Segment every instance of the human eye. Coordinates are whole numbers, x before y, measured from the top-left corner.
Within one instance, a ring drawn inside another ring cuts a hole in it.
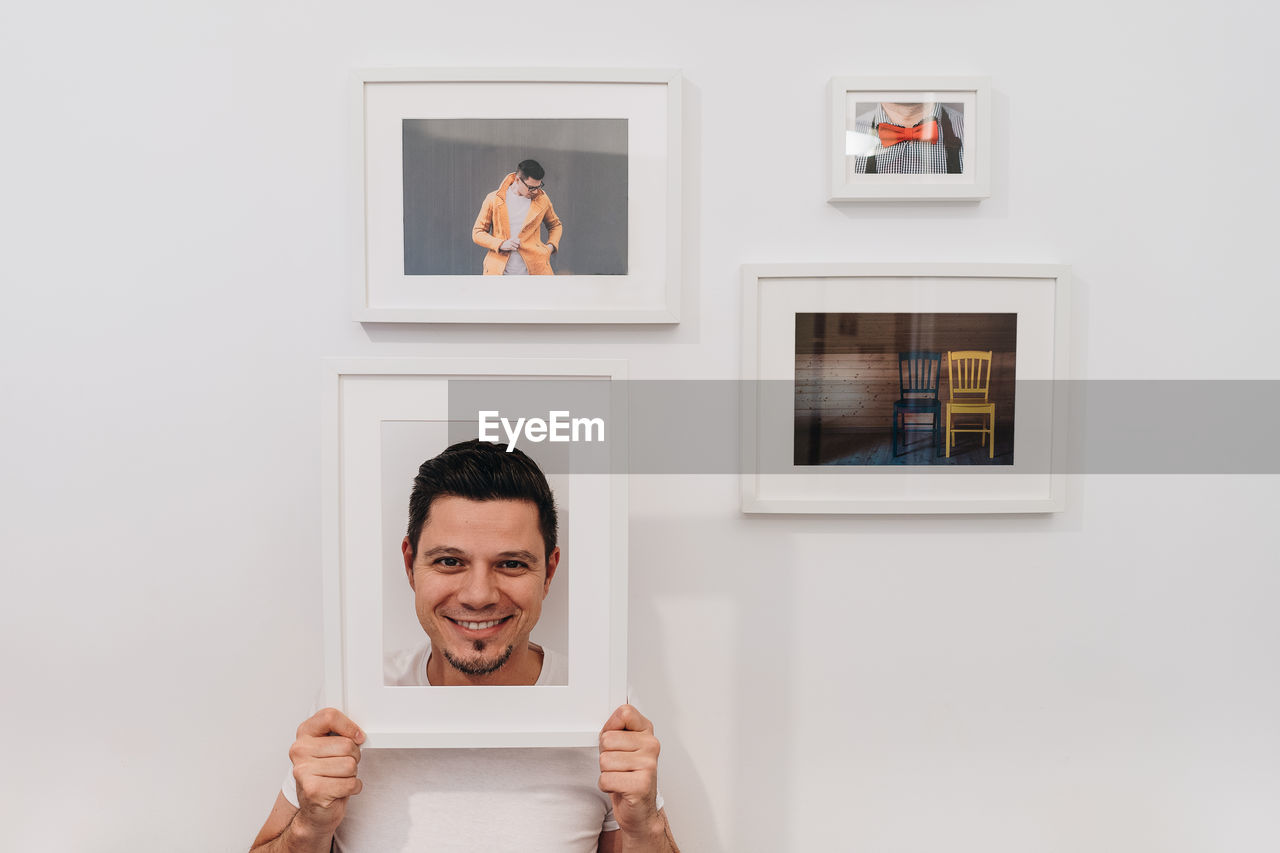
[[[506,559],[498,562],[495,567],[500,571],[509,574],[519,574],[530,570],[529,564],[523,560],[513,559]]]
[[[458,558],[453,556],[439,556],[432,561],[432,567],[438,571],[447,572],[454,572],[462,570],[464,566],[463,562]]]

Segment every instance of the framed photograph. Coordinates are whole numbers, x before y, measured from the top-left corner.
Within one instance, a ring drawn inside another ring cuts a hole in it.
[[[588,746],[596,744],[599,727],[626,697],[627,527],[625,476],[625,425],[624,362],[606,360],[550,359],[407,359],[326,360],[324,495],[325,702],[358,720],[368,735],[367,747]],[[560,557],[528,640],[544,653],[543,674],[531,686],[435,686],[424,670],[431,649],[400,550],[407,528],[409,496],[420,465],[452,444],[474,438],[490,440],[525,451],[543,470],[557,502]],[[405,666],[418,671],[413,679],[402,676]]]
[[[671,70],[363,69],[353,77],[354,185],[358,190],[355,234],[354,317],[363,322],[462,323],[676,323],[678,319],[681,272],[681,76]]]
[[[841,77],[830,80],[830,190],[829,201],[902,200],[979,200],[990,196],[990,85],[987,77]]]
[[[1069,268],[1051,265],[917,264],[800,264],[744,266],[743,285],[742,510],[751,513],[1020,513],[1060,511],[1064,507],[1068,361]]]

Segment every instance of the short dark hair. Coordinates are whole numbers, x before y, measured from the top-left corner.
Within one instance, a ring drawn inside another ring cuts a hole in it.
[[[505,445],[473,439],[452,445],[435,457],[423,462],[414,481],[410,497],[407,536],[415,559],[421,531],[427,520],[431,504],[437,497],[452,496],[478,501],[499,500],[527,500],[534,504],[538,513],[540,530],[548,559],[557,544],[557,515],[553,494],[543,473],[535,462],[519,449],[507,450]]]
[[[545,177],[545,171],[541,164],[532,159],[526,159],[519,163],[517,169],[520,175],[540,181]]]

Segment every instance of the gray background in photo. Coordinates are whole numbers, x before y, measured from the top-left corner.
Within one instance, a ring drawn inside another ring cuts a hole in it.
[[[626,275],[628,254],[628,120],[619,119],[407,119],[402,122],[405,275],[480,275],[485,249],[473,243],[471,231],[484,199],[524,159],[535,159],[545,168],[549,199],[565,227],[561,245],[551,261],[557,275]]]
[[[858,122],[869,122],[880,102],[876,101],[860,101],[856,101],[854,114]],[[965,112],[965,105],[961,102],[943,102],[943,106],[954,110],[964,116]],[[907,101],[905,100],[901,103],[915,103],[915,101]]]

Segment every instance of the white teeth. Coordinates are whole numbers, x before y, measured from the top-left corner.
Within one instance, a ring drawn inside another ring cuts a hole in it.
[[[458,620],[458,624],[470,630],[482,630],[499,624],[504,620],[500,619],[482,622],[470,622]]]

